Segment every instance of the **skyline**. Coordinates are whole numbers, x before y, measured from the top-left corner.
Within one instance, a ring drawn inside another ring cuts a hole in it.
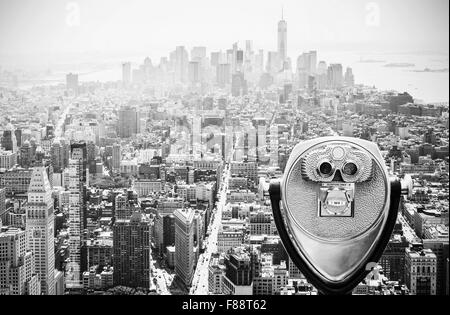
[[[155,61],[164,56],[176,46],[205,46],[210,51],[224,49],[235,42],[243,43],[248,39],[253,41],[254,47],[270,51],[277,50],[274,26],[281,18],[283,8],[288,30],[288,56],[294,61],[301,52],[315,49],[324,51],[399,52],[411,51],[416,52],[430,51],[448,54],[448,0],[432,0],[434,5],[418,0],[371,1],[351,0],[340,1],[332,0],[320,0],[313,3],[302,1],[258,1],[250,0],[243,2],[234,1],[226,2],[196,0],[188,5],[176,0],[159,3],[138,0],[126,1],[61,1],[45,0],[38,3],[27,0],[14,1],[2,0],[0,4],[0,62],[3,66],[11,60],[22,58],[27,61],[31,54],[49,58],[60,55],[72,54],[82,58],[81,52],[100,56],[146,53]],[[412,32],[417,35],[412,42],[408,37]],[[415,23],[397,23],[402,20]],[[407,2],[408,10],[403,9]],[[175,7],[180,9],[169,11]]]
[[[191,296],[214,295],[213,302],[203,309],[250,310],[276,309],[267,297],[274,295],[449,295],[449,73],[447,0],[296,0],[192,1],[108,0],[0,0],[0,229],[0,295],[171,295],[184,303],[168,303],[168,308],[199,310]]]

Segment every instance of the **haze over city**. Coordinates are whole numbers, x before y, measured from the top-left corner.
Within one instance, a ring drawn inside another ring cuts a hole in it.
[[[350,0],[284,1],[266,0],[192,1],[94,0],[64,1],[0,0],[0,295],[177,295],[163,306],[168,310],[278,310],[272,295],[449,295],[449,17],[447,0]]]
[[[281,1],[253,0],[241,1],[237,0],[223,1],[200,0],[186,1],[179,0],[157,1],[131,0],[126,2],[118,0],[43,1],[21,0],[0,0],[0,54],[30,54],[41,53],[48,54],[86,52],[109,55],[116,53],[146,53],[153,59],[159,59],[176,45],[205,46],[212,50],[220,49],[234,42],[252,39],[257,47],[267,50],[273,49],[276,45],[273,35],[273,26],[281,17],[283,7],[284,16],[289,22],[289,56],[293,58],[304,50],[313,49],[339,51],[344,50],[386,52],[448,52],[448,13],[449,3],[445,0],[386,0],[372,1],[350,0],[320,0],[316,1],[288,0]],[[416,37],[411,40],[411,33]]]

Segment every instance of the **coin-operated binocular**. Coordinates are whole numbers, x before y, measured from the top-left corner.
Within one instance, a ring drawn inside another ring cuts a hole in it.
[[[361,139],[341,137],[324,137],[299,143],[294,149],[288,161],[282,181],[272,180],[269,189],[275,223],[284,246],[292,260],[310,282],[323,294],[349,294],[358,283],[370,272],[371,268],[380,258],[389,240],[396,221],[401,194],[411,193],[412,183],[410,176],[402,180],[390,177],[381,154],[376,144]]]

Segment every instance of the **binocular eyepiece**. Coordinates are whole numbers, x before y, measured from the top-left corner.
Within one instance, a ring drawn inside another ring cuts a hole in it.
[[[353,289],[371,270],[366,266],[371,266],[379,260],[389,240],[396,221],[400,197],[411,190],[411,180],[404,181],[403,186],[398,178],[393,178],[389,176],[384,160],[376,144],[361,139],[341,137],[325,137],[299,143],[294,149],[288,161],[282,180],[272,180],[269,190],[275,222],[282,241],[291,259],[321,294],[349,294]]]

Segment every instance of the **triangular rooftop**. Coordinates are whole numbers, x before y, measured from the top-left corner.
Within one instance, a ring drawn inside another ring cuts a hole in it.
[[[44,193],[48,191],[51,191],[51,187],[45,167],[34,167],[33,170],[29,187],[28,192]]]

